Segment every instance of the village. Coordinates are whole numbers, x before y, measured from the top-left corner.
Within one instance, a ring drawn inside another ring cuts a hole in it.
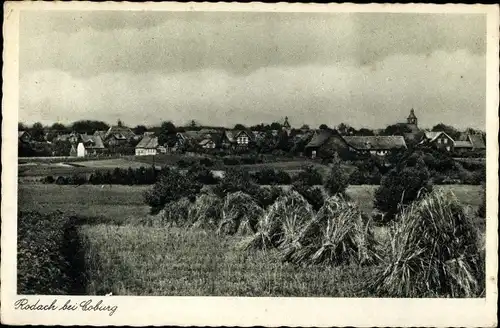
[[[484,133],[471,129],[461,132],[443,124],[439,124],[430,129],[419,129],[416,113],[412,108],[405,122],[395,124],[383,129],[373,131],[365,128],[358,131],[342,123],[334,129],[322,124],[319,129],[311,129],[307,124],[297,128],[292,128],[287,116],[282,123],[274,123],[270,126],[259,125],[248,129],[239,123],[234,129],[198,127],[194,125],[176,129],[171,122],[167,131],[157,128],[152,131],[140,131],[148,128],[134,130],[120,123],[105,130],[96,130],[91,134],[74,130],[69,133],[62,133],[49,128],[43,130],[42,138],[34,139],[29,129],[19,131],[19,157],[29,157],[37,154],[29,149],[36,148],[48,149],[42,156],[97,157],[119,155],[149,156],[170,153],[189,153],[220,154],[236,152],[240,154],[253,152],[266,153],[276,151],[309,158],[327,158],[338,152],[367,153],[379,157],[383,157],[390,153],[406,149],[431,146],[436,149],[459,157],[465,154],[475,154],[475,157],[483,157],[485,149]]]

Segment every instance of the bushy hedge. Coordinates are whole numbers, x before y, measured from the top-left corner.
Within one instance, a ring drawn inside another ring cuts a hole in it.
[[[402,163],[390,171],[387,175],[383,177],[380,187],[376,190],[374,202],[375,207],[385,213],[384,220],[390,220],[401,210],[400,206],[408,205],[420,196],[432,190],[432,183],[430,179],[429,171],[421,159],[417,156],[409,157],[406,163]]]
[[[349,180],[349,176],[342,168],[339,163],[334,163],[325,179],[324,184],[325,189],[331,196],[339,194],[344,194],[345,190],[347,189]]]
[[[309,165],[304,168],[301,172],[297,174],[293,180],[294,185],[295,184],[299,184],[308,186],[321,185],[323,184],[322,177],[322,176],[318,169],[311,165]]]
[[[146,192],[144,196],[146,204],[148,204],[151,208],[151,214],[157,214],[168,203],[179,200],[184,197],[188,198],[192,201],[200,191],[202,186],[199,182],[187,175],[183,174],[177,170],[167,168],[162,171],[152,189]]]
[[[290,184],[292,180],[290,176],[286,171],[280,169],[266,168],[264,170],[258,171],[253,174],[253,178],[255,182],[261,185],[286,185]]]
[[[41,214],[37,212],[18,212],[17,238],[17,294],[83,294],[83,270],[80,266],[81,254],[79,240],[76,230],[76,224],[73,219],[66,216],[59,212],[48,214]]]
[[[294,182],[293,186],[293,190],[294,190],[304,197],[311,206],[317,211],[323,206],[325,199],[323,192],[320,187],[316,186],[307,185],[300,182]]]

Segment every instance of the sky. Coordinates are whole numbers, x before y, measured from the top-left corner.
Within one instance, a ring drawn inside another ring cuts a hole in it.
[[[21,13],[19,55],[19,121],[31,124],[38,121],[49,125],[55,122],[67,124],[79,119],[98,119],[114,125],[119,119],[128,125],[159,125],[162,121],[171,120],[177,125],[185,124],[193,119],[201,124],[217,126],[251,125],[265,122],[282,121],[287,115],[292,126],[299,127],[304,123],[316,127],[323,123],[333,127],[343,122],[355,127],[382,128],[389,124],[405,122],[411,107],[415,110],[421,127],[430,127],[441,122],[460,128],[470,127],[484,129],[486,98],[486,16],[481,14],[331,13],[313,13],[219,12],[27,11]]]

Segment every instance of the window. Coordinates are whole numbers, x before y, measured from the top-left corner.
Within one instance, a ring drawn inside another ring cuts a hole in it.
[[[440,139],[438,139],[438,144],[441,144],[442,140]]]
[[[448,151],[450,151],[450,146],[447,146],[446,149]]]
[[[444,144],[447,144],[448,143],[448,139],[444,139]]]

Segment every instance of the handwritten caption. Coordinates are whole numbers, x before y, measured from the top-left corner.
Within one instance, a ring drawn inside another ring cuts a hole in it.
[[[22,298],[15,301],[14,306],[16,310],[35,311],[72,311],[95,312],[107,312],[111,316],[117,311],[118,307],[114,305],[105,304],[104,300],[95,301],[92,299],[76,302],[68,300],[63,303],[55,299],[48,303],[43,302],[39,299],[35,302],[30,303],[28,299]]]

